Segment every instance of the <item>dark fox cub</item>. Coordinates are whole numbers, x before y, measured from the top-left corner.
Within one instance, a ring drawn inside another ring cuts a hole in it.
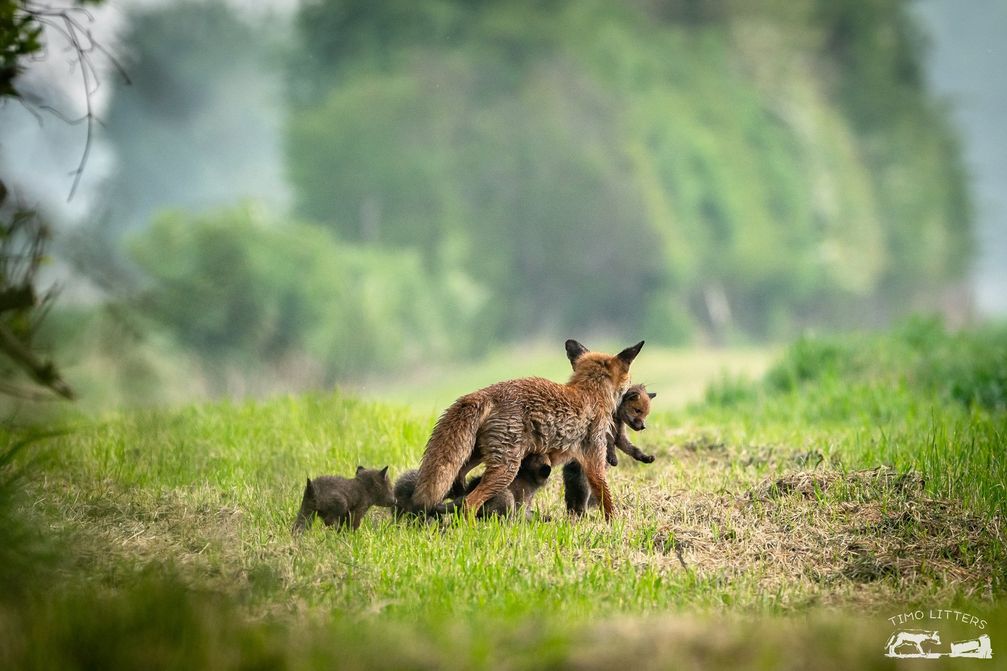
[[[644,463],[652,463],[656,458],[652,455],[647,455],[628,440],[625,430],[626,425],[638,432],[646,428],[645,421],[650,411],[650,400],[656,397],[656,393],[648,392],[643,384],[639,384],[629,388],[623,396],[616,412],[613,416],[613,428],[608,440],[606,459],[611,466],[615,466],[619,463],[615,452],[616,447],[635,459]],[[576,514],[583,514],[588,506],[596,503],[592,496],[586,479],[579,464],[572,461],[563,467],[564,497],[568,512]]]
[[[544,485],[551,473],[551,466],[544,455],[533,454],[524,458],[514,479],[507,488],[491,497],[482,505],[477,514],[478,518],[494,514],[506,517],[521,508],[529,505],[534,494]],[[481,483],[481,476],[470,479],[463,489],[455,485],[446,497],[454,500],[439,504],[428,510],[416,507],[413,500],[419,470],[409,470],[396,481],[394,492],[396,501],[395,507],[396,515],[425,515],[431,517],[437,517],[452,513],[455,509],[460,507],[465,495],[470,493]]]
[[[333,476],[322,476],[307,480],[300,508],[292,528],[293,533],[299,533],[311,526],[317,513],[327,526],[348,527],[357,529],[370,506],[393,507],[395,502],[391,486],[387,476],[388,467],[381,469],[367,469],[358,465],[355,477],[351,479]]]
[[[399,477],[394,486],[394,496],[395,502],[393,510],[396,517],[416,516],[421,517],[439,517],[446,514],[446,508],[443,502],[428,509],[415,505],[413,499],[419,473],[416,468],[405,472]],[[454,486],[446,498],[453,498],[464,495],[464,491]]]

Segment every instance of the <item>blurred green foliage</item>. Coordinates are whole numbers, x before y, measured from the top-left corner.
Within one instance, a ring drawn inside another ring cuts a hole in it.
[[[755,383],[740,379],[725,378],[707,390],[706,402],[712,406],[733,407],[775,399],[801,398],[800,404],[820,401],[836,391],[850,407],[863,409],[887,395],[889,404],[895,406],[908,394],[940,402],[1001,413],[1007,409],[1007,326],[992,325],[965,332],[949,332],[938,318],[915,317],[902,323],[888,335],[859,334],[838,336],[805,336],[794,342],[761,382]]]
[[[251,23],[219,3],[190,0],[131,11],[124,52],[136,86],[113,96],[107,132],[121,166],[109,187],[108,231],[93,225],[77,247],[99,259],[127,229],[134,231],[133,257],[145,273],[145,307],[174,339],[213,365],[290,364],[293,357],[320,364],[323,380],[432,357],[473,353],[509,341],[590,333],[667,344],[782,339],[812,329],[874,327],[911,311],[936,309],[946,289],[960,284],[971,249],[972,213],[958,151],[941,103],[928,94],[920,72],[926,44],[902,0],[696,2],[681,0],[507,2],[308,0],[295,12],[292,30]],[[257,221],[253,209],[216,210],[244,193],[281,211],[290,194],[297,225]],[[289,195],[267,169],[280,111]],[[136,282],[136,275],[107,261],[96,263],[110,284]],[[149,217],[168,202],[204,215],[172,214],[145,233]],[[282,55],[283,86],[272,78]]]
[[[698,330],[763,337],[782,336],[806,324],[832,325],[883,321],[907,303],[959,277],[969,249],[971,215],[957,149],[942,110],[926,93],[920,72],[924,43],[902,0],[856,0],[848,2],[603,2],[599,0],[507,3],[314,0],[301,7],[290,71],[291,112],[287,140],[288,169],[301,215],[332,228],[340,238],[418,251],[427,267],[436,268],[447,255],[484,280],[493,297],[486,319],[503,338],[546,328],[615,327],[669,342],[687,339]]]
[[[415,363],[426,355],[466,354],[477,345],[469,322],[482,299],[444,268],[435,273],[425,269],[416,253],[339,243],[321,227],[272,220],[254,207],[246,206],[199,216],[167,213],[130,241],[132,257],[151,281],[138,300],[142,312],[172,331],[184,346],[200,354],[207,367],[299,366],[311,371],[315,383],[332,384],[338,377],[399,364]]]

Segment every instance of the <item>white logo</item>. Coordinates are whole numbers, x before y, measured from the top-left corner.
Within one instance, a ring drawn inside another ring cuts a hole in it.
[[[886,657],[895,658],[921,658],[932,659],[944,657],[964,657],[984,659],[992,659],[992,650],[990,636],[984,633],[970,639],[949,642],[949,648],[942,649],[942,642],[940,632],[937,628],[927,629],[906,628],[897,630],[891,634],[884,648]],[[927,611],[918,610],[894,616],[888,619],[895,627],[910,623],[926,623],[932,626],[936,620],[942,623],[972,626],[981,630],[985,628],[986,620],[959,611],[940,609],[931,609]]]

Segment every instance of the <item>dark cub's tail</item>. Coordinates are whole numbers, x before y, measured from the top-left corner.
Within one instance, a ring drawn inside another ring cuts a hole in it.
[[[310,526],[314,521],[317,510],[313,485],[309,477],[307,481],[302,500],[301,506],[294,523],[292,527],[292,533],[297,534],[302,532]]]

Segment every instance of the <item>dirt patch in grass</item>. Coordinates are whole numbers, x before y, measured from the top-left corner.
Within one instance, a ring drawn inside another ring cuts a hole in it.
[[[834,471],[800,471],[765,479],[740,495],[691,491],[657,493],[660,524],[651,552],[665,556],[668,562],[702,576],[754,576],[761,589],[779,590],[796,580],[817,582],[833,589],[883,581],[952,587],[959,594],[986,598],[1003,589],[1004,533],[1000,518],[984,518],[970,512],[956,502],[925,495],[923,479],[915,472],[899,473],[887,467],[849,473]]]

